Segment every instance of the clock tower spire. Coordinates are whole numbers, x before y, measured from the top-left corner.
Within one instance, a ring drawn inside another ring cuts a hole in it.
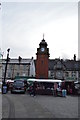
[[[44,39],[44,35],[43,33],[43,38],[39,45],[39,48],[37,48],[36,59],[36,78],[46,78],[47,80],[48,76],[48,66],[49,52],[49,48],[46,47],[48,46],[46,41]]]

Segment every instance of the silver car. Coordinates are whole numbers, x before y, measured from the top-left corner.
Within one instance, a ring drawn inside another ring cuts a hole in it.
[[[25,93],[26,90],[25,87],[24,81],[20,80],[16,80],[16,82],[15,80],[12,86],[11,93]]]

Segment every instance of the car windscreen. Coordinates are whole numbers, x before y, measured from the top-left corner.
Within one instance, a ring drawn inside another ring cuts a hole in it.
[[[16,86],[20,86],[20,87],[24,86],[24,83],[19,81],[20,82],[14,82],[14,84],[12,85]]]

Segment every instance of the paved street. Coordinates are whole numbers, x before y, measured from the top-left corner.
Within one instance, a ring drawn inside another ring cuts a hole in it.
[[[68,96],[65,98],[61,97],[57,97],[45,95],[38,95],[35,97],[33,97],[26,93],[27,94],[15,94],[7,93],[9,94],[4,94],[2,97],[2,117],[5,118],[78,118],[78,97],[76,96]]]

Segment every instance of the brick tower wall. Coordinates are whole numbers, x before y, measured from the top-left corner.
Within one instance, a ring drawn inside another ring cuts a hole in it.
[[[48,55],[43,54],[41,55],[37,55],[36,66],[36,78],[43,78],[47,79],[48,77]]]

